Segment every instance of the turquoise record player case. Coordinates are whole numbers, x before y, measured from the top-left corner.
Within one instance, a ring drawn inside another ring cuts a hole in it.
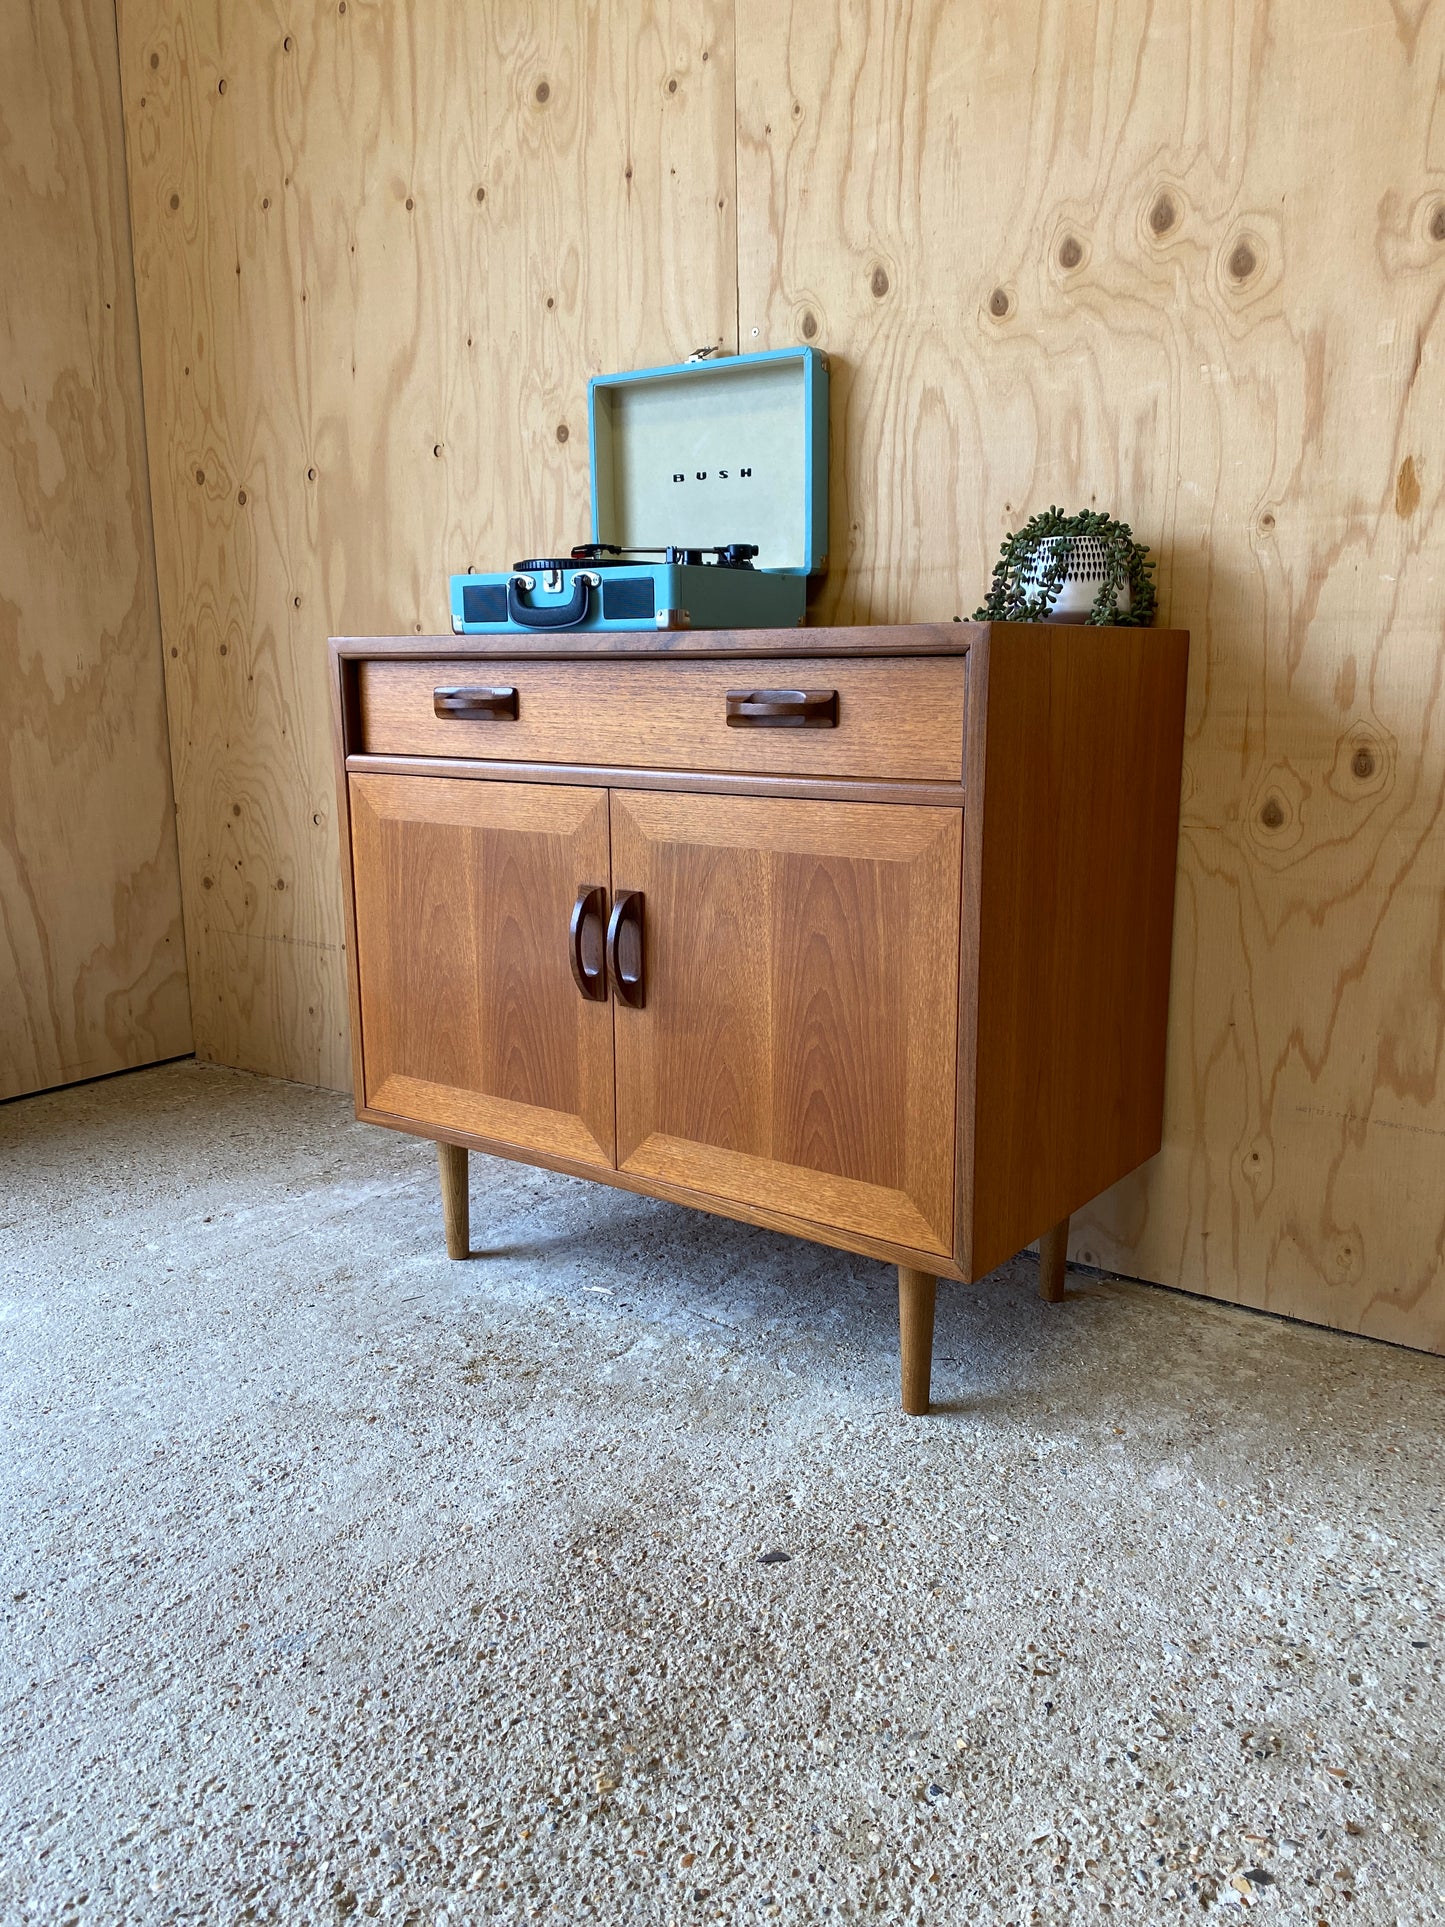
[[[805,620],[807,577],[826,567],[828,540],[828,373],[822,353],[804,347],[593,377],[588,390],[593,540],[569,552],[521,559],[508,571],[454,575],[449,586],[455,633],[794,626]]]

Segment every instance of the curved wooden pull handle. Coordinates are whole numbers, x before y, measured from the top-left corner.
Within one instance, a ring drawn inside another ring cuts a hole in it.
[[[645,1006],[644,963],[644,896],[638,892],[620,892],[615,898],[607,932],[606,957],[614,991],[620,1002],[639,1010]]]
[[[434,691],[434,712],[438,716],[500,721],[517,719],[519,712],[518,690],[515,686],[495,687],[437,687]]]
[[[838,702],[836,690],[816,691],[778,689],[728,690],[726,697],[726,723],[729,728],[832,728],[838,725]]]
[[[605,1001],[607,994],[607,968],[605,950],[606,892],[602,886],[580,886],[571,915],[569,930],[569,959],[573,977],[582,996],[589,1001]]]

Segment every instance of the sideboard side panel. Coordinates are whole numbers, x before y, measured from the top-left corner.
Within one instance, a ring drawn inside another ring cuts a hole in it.
[[[977,998],[972,1146],[972,1244],[966,1270],[982,1275],[1151,1156],[1160,1145],[1188,637],[1180,631],[997,624],[984,642],[971,707],[969,839]]]

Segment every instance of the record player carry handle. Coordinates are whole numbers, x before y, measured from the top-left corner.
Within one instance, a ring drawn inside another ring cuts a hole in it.
[[[434,691],[434,712],[439,717],[447,718],[454,717],[498,721],[517,720],[519,712],[518,690],[515,686],[493,687],[437,687]]]
[[[614,992],[621,1003],[637,1009],[645,1008],[643,894],[638,892],[621,892],[616,895],[607,931],[606,961]]]
[[[836,690],[812,691],[780,689],[728,690],[726,697],[726,723],[729,728],[832,728],[838,725],[838,699]]]
[[[574,576],[572,593],[566,600],[553,604],[535,605],[521,601],[519,590],[519,579],[515,576],[509,578],[507,586],[508,618],[517,626],[542,630],[562,629],[576,626],[586,620],[590,606],[591,591],[599,579],[593,572],[579,573]]]
[[[605,1001],[607,994],[607,967],[605,955],[606,893],[604,887],[583,885],[579,889],[571,915],[569,931],[569,959],[573,977],[582,996],[589,1001]]]

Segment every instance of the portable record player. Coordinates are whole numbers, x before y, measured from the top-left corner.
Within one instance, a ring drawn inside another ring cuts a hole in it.
[[[452,625],[456,633],[580,630],[782,627],[804,622],[807,577],[827,565],[828,375],[823,355],[804,347],[592,378],[588,393],[593,539],[563,555],[524,559],[505,572],[464,574],[450,578]]]

